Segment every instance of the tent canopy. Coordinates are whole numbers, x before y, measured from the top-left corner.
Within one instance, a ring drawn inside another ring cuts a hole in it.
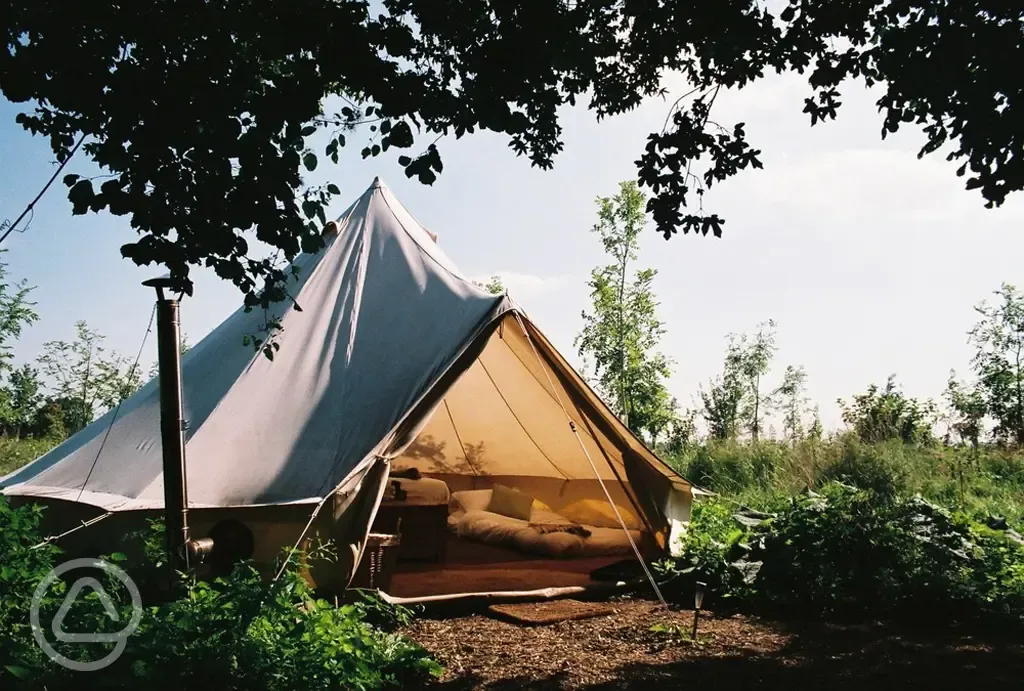
[[[301,310],[288,303],[271,312],[238,310],[182,357],[189,506],[199,508],[317,503],[377,459],[392,459],[396,467],[414,466],[449,483],[453,490],[484,486],[505,478],[554,507],[582,498],[604,497],[600,477],[619,505],[632,506],[651,532],[661,532],[673,490],[689,491],[689,484],[663,463],[620,422],[509,298],[486,293],[461,274],[436,244],[436,236],[421,226],[378,179],[339,219],[320,253],[297,258],[298,275],[290,290]],[[158,381],[150,381],[120,406],[26,467],[0,480],[4,494],[73,501],[113,512],[163,508]],[[246,335],[257,335],[270,316],[281,319],[280,348],[273,362],[242,344]]]

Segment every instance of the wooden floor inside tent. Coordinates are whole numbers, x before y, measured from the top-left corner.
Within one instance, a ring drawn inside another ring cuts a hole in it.
[[[449,535],[445,563],[427,562],[413,562],[397,563],[387,594],[397,598],[409,598],[466,593],[491,593],[511,591],[529,591],[550,588],[597,585],[590,575],[594,570],[623,560],[622,556],[557,559],[539,559],[507,548],[470,542]]]

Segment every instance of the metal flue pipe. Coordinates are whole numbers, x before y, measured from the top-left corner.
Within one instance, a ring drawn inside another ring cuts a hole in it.
[[[179,285],[167,276],[146,281],[142,284],[157,290],[157,321],[161,440],[162,446],[166,542],[170,568],[174,571],[185,571],[188,566],[188,556],[185,548],[189,541],[188,502],[184,444],[184,426],[181,386],[179,300],[165,295],[164,289],[177,290]]]

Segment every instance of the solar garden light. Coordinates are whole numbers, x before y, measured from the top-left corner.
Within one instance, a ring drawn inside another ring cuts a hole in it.
[[[696,584],[694,602],[694,612],[692,636],[693,641],[696,642],[698,630],[699,616],[705,595],[706,583],[697,580]]]

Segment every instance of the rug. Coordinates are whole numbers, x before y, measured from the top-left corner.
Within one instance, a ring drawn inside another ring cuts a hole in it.
[[[570,599],[562,599],[545,602],[499,604],[488,606],[488,613],[495,618],[526,626],[547,625],[564,621],[578,620],[610,615],[615,611],[609,604],[586,602]]]

